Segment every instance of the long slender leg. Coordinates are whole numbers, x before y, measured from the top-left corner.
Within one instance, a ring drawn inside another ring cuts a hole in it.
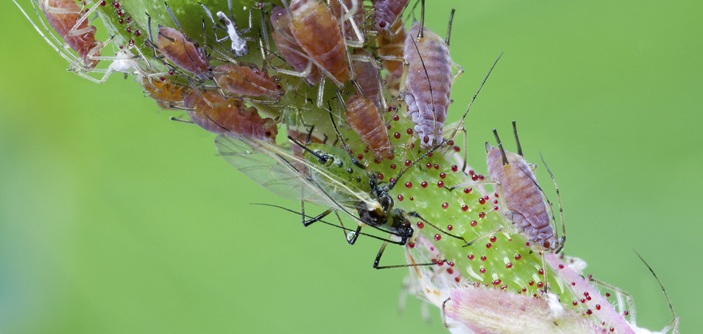
[[[438,264],[436,263],[425,263],[415,264],[417,263],[410,264],[398,265],[384,266],[380,266],[379,264],[382,256],[388,243],[384,242],[381,247],[374,261],[373,269],[379,269],[402,268],[410,267],[425,266],[430,266]]]

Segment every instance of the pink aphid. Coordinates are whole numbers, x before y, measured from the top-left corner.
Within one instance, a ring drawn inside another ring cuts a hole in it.
[[[95,40],[96,26],[88,26],[88,20],[83,18],[84,13],[74,0],[40,0],[39,5],[45,16],[49,24],[72,50],[74,50],[83,61],[88,69],[93,69],[100,62],[93,57],[100,57],[103,44]],[[75,25],[82,20],[78,26]]]
[[[353,68],[356,78],[355,78],[364,95],[373,101],[377,108],[381,108],[381,82],[379,72],[372,64],[371,62],[362,60],[355,60],[353,63]],[[370,58],[373,56],[366,49],[356,49],[354,52],[355,55],[366,56]]]
[[[274,120],[269,118],[262,118],[254,107],[245,107],[242,101],[235,99],[226,100],[216,94],[204,91],[201,96],[197,92],[193,92],[184,99],[184,103],[185,107],[190,109],[188,113],[192,121],[207,131],[219,134],[236,137],[242,135],[262,140],[274,141],[277,134],[277,128]],[[202,98],[205,97],[212,106],[212,107]]]
[[[157,46],[159,50],[164,56],[178,67],[196,76],[201,79],[206,80],[210,78],[210,67],[209,60],[203,49],[188,40],[182,33],[175,29],[161,26],[158,30]]]
[[[410,0],[378,0],[373,3],[374,9],[374,27],[379,33],[388,32],[391,27],[400,17]]]
[[[250,67],[240,65],[226,64],[215,67],[214,72],[214,79],[219,86],[226,91],[247,96],[264,96],[275,99],[280,99],[284,92],[282,85],[267,74],[254,65]]]
[[[284,7],[275,7],[272,11],[270,22],[273,29],[271,35],[276,46],[285,59],[291,66],[295,70],[299,72],[305,71],[310,62],[309,58],[305,52],[300,46],[292,35],[290,28],[289,29],[290,19],[288,13]],[[322,75],[317,67],[313,65],[305,80],[311,85],[315,85],[320,82]]]
[[[503,211],[506,216],[520,232],[526,235],[531,243],[540,248],[547,250],[560,250],[563,243],[563,238],[557,242],[554,229],[550,223],[550,216],[548,212],[548,206],[543,197],[542,191],[538,184],[529,164],[525,161],[518,141],[518,155],[503,149],[495,129],[494,133],[500,147],[494,147],[486,143],[488,172],[491,179],[496,182],[496,188],[500,192],[505,206]]]
[[[351,15],[351,19],[355,24],[357,28],[361,32],[364,17],[363,8],[363,0],[341,0],[348,11],[355,10]],[[329,1],[329,6],[334,16],[339,20],[345,15],[348,15],[347,11],[343,8],[341,3],[337,0]],[[357,36],[350,20],[346,20],[343,25],[345,37],[346,40],[357,40]],[[357,8],[354,8],[355,4]]]
[[[404,44],[404,59],[409,65],[405,86],[406,91],[405,100],[408,107],[408,113],[415,124],[415,129],[421,141],[421,148],[429,149],[442,141],[442,128],[446,119],[450,100],[450,94],[452,82],[452,63],[447,45],[443,39],[429,29],[424,28],[421,37],[417,37],[421,24],[416,22],[409,31]]]

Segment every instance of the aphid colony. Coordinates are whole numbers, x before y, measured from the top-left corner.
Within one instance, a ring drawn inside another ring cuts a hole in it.
[[[59,37],[53,36],[38,11],[34,27],[69,63],[74,74],[102,83],[114,72],[133,73],[146,92],[161,108],[189,115],[189,122],[218,135],[215,146],[228,163],[276,194],[301,201],[301,216],[304,227],[318,222],[343,229],[350,245],[363,235],[383,241],[372,268],[410,267],[419,296],[442,308],[451,318],[458,305],[447,303],[454,290],[487,288],[558,305],[566,313],[585,319],[594,332],[628,332],[607,301],[592,307],[581,295],[584,290],[559,271],[563,267],[555,255],[564,247],[565,235],[559,236],[553,209],[536,180],[533,166],[525,161],[514,124],[517,154],[505,150],[495,130],[496,148],[486,143],[488,178],[475,172],[458,156],[462,149],[454,143],[456,135],[465,130],[463,121],[446,126],[452,85],[464,70],[452,61],[449,51],[452,11],[445,39],[424,26],[425,4],[422,0],[420,21],[408,22],[413,15],[408,0],[328,0],[294,0],[271,3],[253,2],[246,8],[230,0],[189,7],[189,13],[173,11],[167,2],[129,13],[119,1],[76,4],[73,0],[31,0]],[[408,264],[380,265],[381,257],[388,243],[405,246]],[[96,27],[87,25],[93,13],[99,13],[115,37],[103,43],[95,39]],[[305,202],[325,208],[311,217],[305,211]],[[119,49],[114,57],[101,56],[109,43]],[[340,213],[357,223],[345,226],[341,219],[329,220]],[[100,61],[111,61],[106,70],[98,67]],[[105,73],[100,80],[90,77],[92,73]],[[198,10],[198,20],[193,20],[191,10]],[[287,139],[278,138],[279,132],[288,134]],[[186,25],[178,21],[190,16]],[[563,213],[558,200],[563,230]],[[486,328],[468,326],[480,332]]]

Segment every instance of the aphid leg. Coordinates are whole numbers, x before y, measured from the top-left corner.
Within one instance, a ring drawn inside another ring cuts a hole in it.
[[[82,35],[86,33],[92,32],[98,30],[93,26],[88,26],[82,29],[78,29],[79,26],[87,20],[90,15],[98,9],[101,5],[101,1],[97,1],[88,11],[81,15],[75,24],[73,28],[69,31],[68,36],[77,36]]]
[[[174,121],[185,123],[194,124],[194,122],[190,120],[182,119],[171,116],[170,115],[169,120]]]
[[[336,121],[332,112],[332,109],[329,101],[328,100],[329,112],[331,121],[335,130],[337,136],[340,140],[342,144],[344,151],[347,153],[354,164],[359,167],[364,169],[367,167],[362,164],[354,157],[352,155],[343,137],[339,131],[337,126]],[[339,91],[337,91],[338,96],[338,100],[342,102],[339,103],[343,103],[342,97],[340,95]]]
[[[421,220],[425,223],[448,236],[449,236],[456,239],[461,240],[468,246],[469,245],[465,238],[458,236],[452,234],[442,229],[431,223],[419,215],[418,213],[414,212],[408,212],[407,215],[413,217],[417,218]]]
[[[343,39],[344,39],[346,45],[349,47],[359,48],[364,46],[365,39],[358,26],[353,19],[353,15],[359,10],[363,10],[363,6],[359,6],[359,0],[352,0],[352,8],[347,8],[345,4],[340,0],[329,0],[332,1],[338,1],[340,5],[344,12],[344,14],[340,17],[339,22],[340,26],[343,27],[344,22],[348,20],[355,34],[357,39],[356,41],[346,40],[346,29],[342,28],[341,30]]]
[[[422,266],[430,266],[437,265],[437,263],[416,263],[399,265],[381,266],[379,264],[382,256],[388,243],[389,242],[384,242],[381,247],[374,261],[373,268],[376,269],[381,269],[402,268]],[[390,238],[390,233],[389,236]]]
[[[323,105],[324,89],[325,84],[326,80],[326,76],[322,76],[320,81],[318,85],[319,85],[318,92],[317,100],[316,105],[318,108],[322,108]]]
[[[623,315],[626,310],[629,314],[629,323],[636,323],[636,314],[634,302],[632,297],[630,294],[619,288],[610,284],[597,280],[592,277],[589,277],[589,281],[595,285],[606,288],[614,292],[618,301],[618,312]],[[623,308],[622,298],[624,295],[627,305],[627,309]]]
[[[474,239],[463,246],[461,247],[467,247],[471,246],[475,243],[485,238],[493,235],[497,233],[516,233],[516,232],[513,227],[506,227],[504,226],[488,232]]]
[[[559,253],[563,249],[566,238],[565,224],[564,219],[564,213],[561,201],[560,192],[556,181],[551,171],[547,165],[540,152],[540,156],[544,165],[553,181],[556,191],[558,201],[560,216],[562,230],[562,234],[561,238],[558,238],[555,253]],[[520,153],[521,151],[520,146],[518,141],[518,147]],[[555,226],[554,230],[558,231]],[[516,133],[516,140],[517,138],[517,131]],[[550,204],[550,211],[551,209],[551,202]],[[552,217],[554,214],[552,211]],[[512,123],[515,124],[515,122]]]
[[[678,329],[679,319],[676,315],[674,310],[670,299],[661,281],[653,270],[649,265],[642,257],[639,253],[635,251],[636,254],[642,261],[647,267],[653,275],[659,284],[666,299],[673,318],[672,321],[659,333],[666,333],[673,328],[672,334],[678,334]],[[631,321],[634,323],[634,320]]]
[[[14,0],[13,1],[22,12],[27,19],[32,25],[35,29],[44,39],[56,52],[73,66],[73,65],[77,66],[81,68],[85,68],[80,59],[76,56],[71,53],[63,44],[51,31],[46,25],[39,14],[34,1],[30,1],[34,9],[36,15],[39,21],[44,28],[47,33],[45,35],[19,4]],[[51,40],[49,37],[46,36],[51,36]]]
[[[447,298],[442,304],[442,321],[445,328],[450,328],[450,325],[447,324],[446,317],[446,313],[445,309],[446,307],[446,303],[452,298]]]

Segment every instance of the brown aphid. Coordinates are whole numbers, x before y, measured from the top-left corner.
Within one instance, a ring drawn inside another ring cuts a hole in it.
[[[161,26],[158,30],[157,45],[158,49],[164,56],[178,67],[196,76],[201,79],[206,80],[210,78],[210,67],[209,60],[203,49],[188,40],[182,33],[175,29]]]
[[[357,8],[353,13],[351,17],[360,33],[363,26],[364,15],[363,10],[363,0],[342,0],[346,9],[350,11],[353,10],[353,6],[356,4]],[[350,21],[348,20],[343,23],[344,29],[344,36],[346,40],[351,41],[359,40],[359,37],[363,40],[363,36],[359,36],[358,37]],[[329,0],[329,6],[334,16],[339,20],[347,13],[338,0]]]
[[[486,143],[488,172],[491,180],[495,181],[497,190],[501,193],[505,207],[503,211],[505,215],[519,231],[528,237],[535,247],[545,250],[562,250],[564,239],[556,239],[554,229],[550,223],[551,219],[548,210],[549,205],[545,201],[542,191],[531,168],[535,165],[528,164],[522,155],[522,151],[518,140],[518,154],[504,150],[495,129],[494,133],[500,147],[494,147]],[[517,130],[515,134],[517,140]]]
[[[387,128],[376,106],[372,100],[361,95],[352,95],[346,102],[345,111],[345,115],[352,128],[359,136],[361,140],[366,146],[370,147],[376,157],[380,159],[389,159],[393,157],[393,148],[391,144]]]
[[[271,25],[273,27],[272,36],[274,43],[285,59],[291,66],[295,70],[299,72],[304,72],[309,65],[310,60],[306,53],[300,46],[292,35],[289,25],[290,21],[288,13],[283,7],[275,7],[272,12],[270,19]],[[310,72],[305,79],[311,85],[315,85],[320,82],[322,75],[316,66],[311,66]]]
[[[377,108],[380,108],[381,104],[381,83],[379,71],[368,61],[356,60],[352,62],[355,75],[355,79],[362,91],[364,95],[373,101]],[[371,53],[364,49],[356,49],[353,54],[358,55],[372,57]]]
[[[95,36],[97,28],[94,26],[88,26],[88,21],[83,16],[85,15],[81,9],[74,0],[40,0],[39,3],[40,8],[44,13],[49,24],[72,50],[74,50],[83,61],[88,70],[92,70],[100,61],[92,58],[100,56],[103,45],[101,42],[96,41]]]
[[[281,84],[269,76],[266,72],[262,71],[256,66],[249,67],[240,65],[224,64],[217,66],[214,70],[214,79],[219,86],[226,91],[246,96],[264,96],[279,100],[285,93]]]
[[[263,140],[274,141],[278,130],[275,121],[270,118],[262,119],[255,107],[245,107],[242,101],[235,99],[230,99],[226,100],[222,97],[214,93],[206,92],[202,92],[202,98],[196,91],[187,96],[184,101],[185,107],[191,109],[188,113],[192,121],[207,131],[228,136],[236,137],[241,135]],[[214,106],[210,107],[203,98],[204,97]]]
[[[423,29],[422,37],[417,37],[421,24],[416,22],[411,28],[406,38],[404,46],[404,59],[409,65],[405,86],[405,101],[408,107],[408,113],[415,124],[415,129],[421,141],[421,148],[430,149],[437,143],[442,142],[442,129],[447,116],[452,82],[452,64],[448,47],[442,38],[427,28]]]
[[[162,81],[158,80],[150,81],[143,77],[142,82],[143,86],[147,94],[152,98],[158,102],[171,103],[178,103],[183,102],[185,96],[189,95],[192,91],[191,88],[166,80]]]
[[[396,23],[400,21],[401,15],[408,4],[410,0],[378,0],[373,3],[374,9],[374,26],[379,35],[396,32],[390,28]]]
[[[404,52],[404,45],[407,35],[407,31],[400,21],[391,29],[397,33],[392,37],[386,34],[378,35],[377,42],[379,47],[378,51],[380,56],[403,58]],[[396,95],[399,91],[403,70],[403,63],[396,60],[391,60],[383,59],[382,64],[383,68],[389,72],[385,77],[386,85],[391,95]]]
[[[330,9],[320,0],[293,0],[290,5],[291,18],[289,27],[294,38],[311,59],[332,79],[338,87],[342,88],[345,82],[349,80],[350,74],[346,58],[346,46],[337,20]]]

